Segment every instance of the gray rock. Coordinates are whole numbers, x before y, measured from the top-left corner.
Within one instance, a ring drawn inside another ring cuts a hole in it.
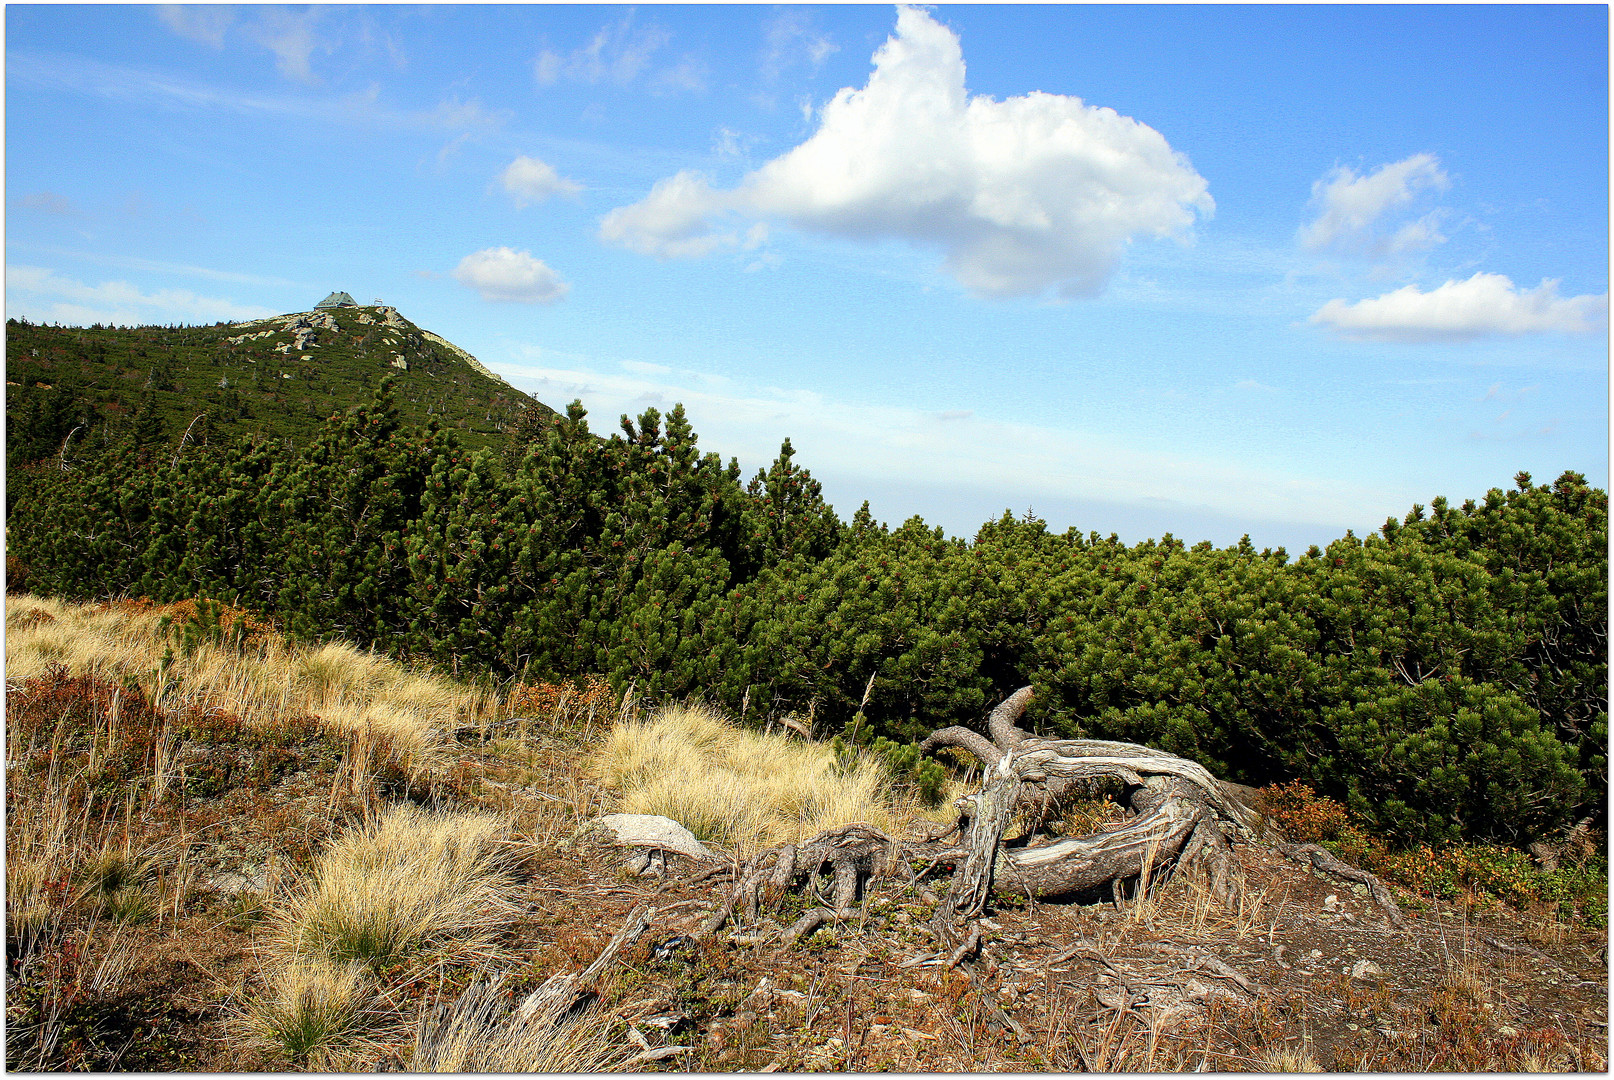
[[[601,828],[614,834],[615,842],[627,846],[653,848],[672,852],[701,860],[716,860],[716,856],[706,849],[687,828],[669,818],[652,815],[626,814],[603,815],[586,824],[579,834]]]
[[[207,882],[210,887],[225,895],[233,895],[250,892],[261,893],[268,889],[268,875],[266,867],[248,864],[233,871],[225,871],[211,877]]]
[[[1384,972],[1377,964],[1364,958],[1357,961],[1350,970],[1350,977],[1359,980],[1365,980],[1382,977]]]

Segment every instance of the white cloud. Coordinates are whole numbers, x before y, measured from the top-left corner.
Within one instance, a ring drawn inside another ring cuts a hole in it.
[[[1358,176],[1349,166],[1339,166],[1313,184],[1311,201],[1321,209],[1318,218],[1301,228],[1299,238],[1307,248],[1319,249],[1333,245],[1372,242],[1372,227],[1391,210],[1409,204],[1419,192],[1431,189],[1445,191],[1450,180],[1432,154],[1422,153],[1380,167],[1368,175]],[[1427,246],[1444,240],[1435,228],[1438,219],[1428,218],[1402,229],[1389,243],[1390,250],[1411,250],[1413,245]]]
[[[541,202],[552,195],[574,195],[582,190],[582,185],[559,176],[551,166],[539,159],[519,155],[502,173],[500,178],[503,187],[512,197],[518,207]]]
[[[44,56],[19,52],[6,55],[7,80],[91,95],[108,100],[194,110],[208,110],[237,115],[282,117],[315,125],[347,124],[389,130],[447,132],[463,137],[483,134],[505,124],[515,114],[505,109],[489,109],[475,99],[464,101],[451,97],[429,110],[393,109],[382,102],[379,87],[373,84],[364,91],[338,95],[241,91],[180,79],[168,73],[109,64],[74,56]]]
[[[739,246],[740,240],[735,232],[713,232],[708,219],[731,198],[711,188],[709,178],[699,171],[685,170],[656,182],[646,200],[610,211],[601,221],[600,236],[642,254],[663,258],[701,256],[720,248]]]
[[[1465,340],[1492,335],[1519,335],[1544,332],[1591,333],[1607,328],[1608,294],[1559,297],[1555,280],[1544,280],[1536,289],[1519,290],[1507,276],[1478,272],[1465,281],[1450,280],[1427,293],[1412,285],[1352,304],[1340,299],[1331,300],[1310,317],[1310,321],[1352,338],[1405,341]]]
[[[660,93],[685,92],[700,92],[705,90],[708,71],[706,65],[693,56],[687,54],[674,65],[657,73],[651,83],[652,89]]]
[[[966,94],[964,61],[957,35],[919,8],[901,7],[896,32],[874,55],[874,70],[863,89],[843,89],[816,114],[820,127],[806,142],[749,174],[732,190],[717,190],[705,174],[688,170],[658,182],[643,201],[611,211],[601,222],[601,238],[658,257],[697,256],[741,243],[731,219],[780,219],[800,228],[858,240],[899,239],[944,251],[946,270],[977,295],[1002,297],[1036,294],[1053,287],[1065,297],[1102,291],[1127,244],[1137,236],[1164,237],[1188,233],[1196,217],[1214,211],[1205,180],[1155,130],[1109,109],[1085,105],[1079,98],[1036,92],[1002,101]]]
[[[274,6],[266,6],[258,10],[259,21],[250,31],[255,41],[275,54],[278,69],[286,76],[305,83],[317,82],[311,67],[311,57],[316,48],[327,54],[333,51],[333,44],[327,34],[316,33],[316,26],[322,16],[319,8],[310,8],[301,13]]]
[[[1440,232],[1440,224],[1445,215],[1443,211],[1438,210],[1401,226],[1384,244],[1384,254],[1395,256],[1427,250],[1446,242],[1447,237]]]
[[[6,268],[6,306],[8,316],[26,317],[38,322],[58,322],[70,325],[87,325],[96,322],[121,325],[144,325],[246,320],[271,316],[277,313],[254,305],[245,305],[223,298],[200,296],[187,290],[161,289],[148,294],[126,281],[110,281],[92,286],[38,266],[8,264]]]
[[[488,248],[463,258],[453,273],[457,281],[477,291],[484,300],[527,303],[554,303],[563,298],[572,287],[543,262],[525,251],[515,251],[508,247]]]

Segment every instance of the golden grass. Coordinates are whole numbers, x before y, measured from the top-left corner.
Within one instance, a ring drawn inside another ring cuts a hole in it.
[[[605,738],[592,759],[593,775],[622,795],[622,812],[662,815],[682,823],[700,839],[750,850],[762,845],[797,841],[838,825],[862,821],[890,833],[916,814],[919,807],[894,795],[883,766],[863,758],[848,767],[839,764],[828,746],[739,729],[706,705],[672,705],[659,710],[646,719],[618,722]]]
[[[1253,1059],[1258,1071],[1273,1073],[1319,1073],[1324,1071],[1307,1044],[1293,1045],[1281,1043],[1258,1050]]]
[[[358,961],[375,970],[421,955],[445,962],[476,960],[496,952],[495,942],[519,912],[509,868],[518,849],[507,842],[508,824],[491,814],[427,812],[406,804],[391,809],[369,825],[340,837],[317,858],[311,878],[275,908],[271,918],[274,949],[284,957],[320,957],[337,962]]]
[[[65,666],[71,675],[90,674],[114,683],[135,680],[157,704],[191,701],[221,707],[253,724],[293,714],[314,715],[332,730],[379,732],[399,750],[419,756],[441,745],[450,728],[483,720],[498,707],[495,696],[425,672],[413,671],[378,654],[339,641],[316,646],[295,645],[274,634],[259,634],[242,646],[204,641],[188,653],[176,647],[177,634],[162,632],[162,620],[184,610],[182,605],[155,606],[138,602],[85,605],[28,595],[6,597],[6,676],[9,681],[40,677],[52,663]]]
[[[575,1017],[558,1016],[555,1011],[512,1009],[500,977],[472,984],[453,1002],[438,1009],[417,1027],[411,1053],[403,1066],[405,1072],[458,1073],[595,1073],[620,1070],[630,1056],[621,1039],[614,1036],[611,1015],[592,1008]]]

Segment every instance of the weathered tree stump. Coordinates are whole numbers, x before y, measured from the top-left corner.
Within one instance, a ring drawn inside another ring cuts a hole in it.
[[[1216,894],[1226,901],[1236,892],[1230,836],[1252,837],[1257,817],[1197,762],[1135,744],[1102,740],[1048,740],[1030,734],[1015,723],[1031,700],[1032,688],[1026,686],[993,710],[988,722],[991,740],[959,726],[931,734],[920,747],[926,753],[947,745],[971,752],[987,767],[981,792],[961,800],[961,828],[969,854],[949,896],[955,909],[970,915],[980,910],[974,899],[993,887],[1038,898],[1091,893],[1127,880],[1159,875],[1175,867],[1207,868]],[[1137,816],[1117,828],[1024,848],[1003,848],[1001,836],[1013,812],[1025,813],[1035,826],[1046,821],[1082,782],[1115,779],[1126,785],[1125,799]]]

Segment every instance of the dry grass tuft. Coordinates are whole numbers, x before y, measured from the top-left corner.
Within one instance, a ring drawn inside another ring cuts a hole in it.
[[[386,1020],[384,1011],[362,965],[356,963],[334,964],[326,960],[305,958],[283,963],[263,973],[264,993],[251,999],[235,1022],[250,1040],[277,1050],[293,1062],[320,1071],[339,1071],[352,1066],[359,1055],[374,1048],[373,1033]]]
[[[1493,1000],[1495,992],[1490,970],[1478,957],[1465,955],[1450,968],[1439,983],[1440,988],[1451,992],[1458,1001],[1475,1005],[1482,1005]]]
[[[1319,1073],[1325,1071],[1312,1053],[1308,1044],[1295,1045],[1284,1043],[1263,1048],[1257,1051],[1254,1058],[1258,1071],[1274,1073]]]
[[[647,719],[619,722],[608,734],[593,759],[594,775],[622,794],[622,812],[664,815],[682,823],[702,840],[734,845],[746,851],[761,845],[797,841],[834,826],[859,820],[890,832],[918,810],[895,798],[884,767],[863,758],[849,767],[841,766],[828,746],[742,730],[705,705],[676,705],[662,708]]]
[[[553,1011],[514,1009],[500,977],[470,985],[454,1002],[441,1006],[417,1027],[412,1051],[403,1068],[409,1072],[492,1073],[595,1073],[621,1070],[630,1054],[614,1032],[610,1015],[593,1008],[575,1016],[558,1015]]]
[[[509,826],[500,818],[487,814],[431,813],[406,804],[390,810],[368,827],[352,831],[332,844],[318,859],[311,878],[272,913],[275,947],[284,957],[321,957],[338,962],[357,961],[374,970],[423,954],[444,962],[474,960],[496,954],[495,941],[521,910],[512,897],[515,883],[509,872],[516,849],[505,841]]]

